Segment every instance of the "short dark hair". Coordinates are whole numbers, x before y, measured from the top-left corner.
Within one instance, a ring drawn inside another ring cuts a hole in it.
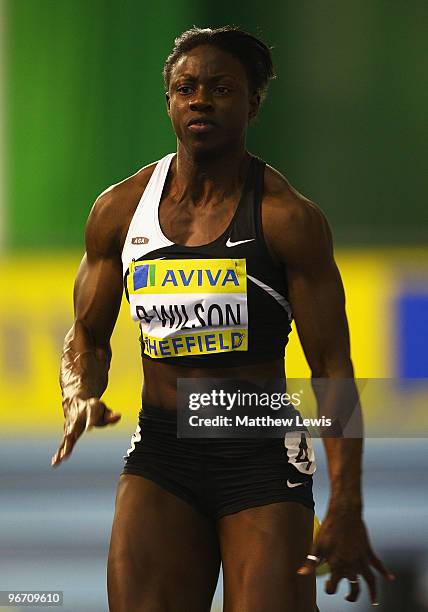
[[[208,44],[227,51],[240,60],[246,70],[251,90],[258,93],[262,101],[266,95],[269,82],[275,75],[270,48],[259,39],[235,26],[225,26],[216,29],[194,27],[184,32],[175,39],[173,48],[164,65],[163,74],[165,86],[168,90],[172,69],[182,55],[198,46]]]

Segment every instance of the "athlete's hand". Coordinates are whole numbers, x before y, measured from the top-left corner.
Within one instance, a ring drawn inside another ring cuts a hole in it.
[[[57,451],[52,457],[51,464],[54,468],[70,455],[78,439],[84,431],[88,431],[94,427],[103,427],[115,423],[120,420],[121,416],[119,413],[115,413],[104,404],[99,398],[95,397],[84,399],[75,397],[64,410],[65,421],[64,424],[64,435]]]
[[[318,564],[326,559],[330,567],[330,576],[325,585],[325,592],[332,595],[336,592],[339,582],[343,579],[349,580],[349,592],[345,599],[350,602],[356,601],[360,592],[359,574],[363,577],[368,587],[372,605],[378,605],[376,579],[371,568],[375,568],[386,580],[391,581],[395,580],[395,576],[385,568],[372,550],[365,525],[359,512],[336,512],[331,510],[322,524],[317,537],[312,546],[311,555],[320,559],[320,561],[307,559],[305,564],[298,570],[298,574],[305,575],[314,573]]]

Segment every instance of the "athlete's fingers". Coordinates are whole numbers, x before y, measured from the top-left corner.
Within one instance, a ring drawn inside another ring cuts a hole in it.
[[[373,573],[368,565],[360,571],[365,580],[368,586],[371,601],[373,606],[378,606],[379,604],[377,600],[377,590],[376,579]]]
[[[51,465],[54,466],[54,467],[60,463],[60,461],[59,457],[64,445],[65,441],[64,436],[60,444],[56,453],[52,456],[51,461]]]
[[[71,453],[72,445],[70,450],[71,440],[71,433],[66,433],[63,437],[63,439],[57,451],[53,457],[52,456],[51,465],[55,467],[61,463],[65,456],[67,456]]]
[[[106,408],[104,415],[104,422],[100,426],[111,424],[113,424],[117,422],[121,419],[121,414],[119,413],[113,412],[113,410]]]
[[[102,427],[117,422],[121,417],[120,413],[115,413],[110,409],[106,407],[106,405],[97,398],[90,398],[88,401],[88,406],[86,422],[85,431],[92,429],[92,427]]]
[[[321,551],[319,547],[316,542],[312,545],[310,554],[307,555],[304,565],[300,567],[297,571],[298,574],[303,575],[309,575],[315,573],[317,567],[321,561]]]
[[[66,431],[65,437],[65,441],[64,446],[60,454],[60,459],[64,459],[68,457],[71,453],[78,439],[84,431],[84,427],[80,421],[75,421],[77,422],[72,423]]]
[[[60,454],[60,459],[63,460],[67,458],[71,453],[77,440],[77,439],[73,433],[70,433],[66,435],[65,443],[63,448]]]
[[[343,579],[343,575],[342,574],[338,572],[332,571],[330,578],[326,581],[325,586],[325,592],[330,595],[335,593],[337,589],[339,582]]]
[[[63,452],[66,441],[66,435],[69,427],[69,423],[65,420],[64,427],[64,433],[61,441],[58,447],[57,451],[53,456],[51,460],[51,465],[55,465],[61,462]]]
[[[349,592],[345,599],[350,602],[355,602],[358,598],[360,591],[360,583],[356,574],[354,574],[347,577],[349,585]]]
[[[93,426],[99,426],[104,424],[104,415],[106,408],[105,404],[97,398],[89,398],[86,403],[86,416],[85,431],[89,431]]]
[[[76,420],[70,421],[66,419],[63,438],[56,454],[52,457],[51,464],[53,466],[59,465],[63,459],[68,457],[71,453],[77,440],[84,431],[84,425],[81,418],[77,418]]]
[[[396,578],[394,574],[387,569],[385,567],[378,557],[374,553],[371,549],[369,552],[369,560],[371,565],[386,579],[393,582]]]
[[[86,410],[79,412],[73,411],[71,421],[66,418],[64,425],[64,433],[63,438],[56,452],[51,459],[51,465],[55,467],[61,463],[61,461],[69,457],[78,439],[84,431],[89,431],[93,426],[101,427],[113,424],[117,422],[121,419],[121,414],[115,413],[97,398],[89,398],[86,402]],[[71,418],[69,413],[68,418]]]

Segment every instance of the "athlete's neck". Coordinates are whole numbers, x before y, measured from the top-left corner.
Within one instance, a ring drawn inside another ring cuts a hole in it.
[[[234,195],[241,190],[250,159],[248,152],[243,147],[238,151],[231,151],[221,155],[203,156],[192,157],[179,143],[176,158],[173,163],[173,196],[177,203],[186,202],[198,206],[205,206],[214,204]]]

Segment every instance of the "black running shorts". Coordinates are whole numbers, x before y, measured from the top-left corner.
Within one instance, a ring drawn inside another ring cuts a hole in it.
[[[140,475],[151,480],[166,490],[181,498],[210,518],[215,519],[252,507],[283,501],[298,502],[313,510],[312,477],[315,467],[312,444],[308,435],[297,432],[284,438],[266,439],[199,439],[177,438],[176,412],[146,404],[139,414],[139,423],[131,441],[131,446],[125,457],[124,474]]]

